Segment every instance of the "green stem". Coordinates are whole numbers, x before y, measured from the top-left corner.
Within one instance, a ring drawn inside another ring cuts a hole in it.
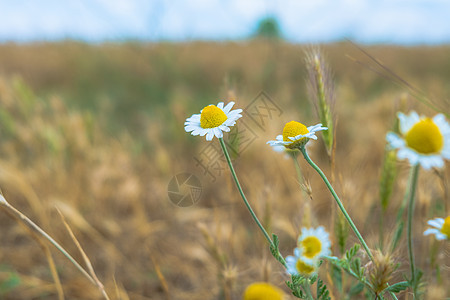
[[[304,146],[300,148],[303,155],[306,160],[317,172],[321,177],[335,199],[337,204],[347,220],[347,221],[358,238],[370,259],[372,261],[374,260],[373,256],[365,241],[350,217],[338,196],[331,185],[327,178],[320,168],[312,161],[307,152]]]
[[[254,220],[255,221],[267,240],[272,248],[275,248],[275,245],[267,232],[257,217],[250,205],[243,191],[236,174],[233,166],[228,152],[225,144],[223,140],[223,138],[219,138],[219,141],[225,156],[231,172],[233,178],[235,182],[241,196],[246,206]],[[286,266],[285,260],[284,259],[280,253],[278,253],[278,254],[281,259],[283,265]]]
[[[330,183],[325,175],[319,167],[312,161],[307,152],[305,146],[300,148],[300,149],[304,157],[309,164],[316,170],[323,180],[328,188],[335,199],[340,209],[347,220],[347,221],[360,241],[367,254],[372,262],[374,262],[374,258],[371,252],[359,231],[348,214],[339,198]],[[393,299],[398,299],[393,292],[389,292]]]
[[[410,190],[407,189],[404,196],[396,217],[396,229],[394,237],[394,241],[391,248],[391,253],[393,253],[397,246],[401,237],[404,226],[404,223],[403,218],[404,212],[408,203],[408,200],[410,196]],[[408,182],[407,186],[411,186],[414,179],[414,167],[413,169],[412,167],[409,175]]]
[[[413,167],[412,180],[409,187],[410,192],[409,194],[410,196],[408,208],[408,221],[407,230],[408,248],[410,264],[411,272],[411,281],[413,284],[413,289],[414,297],[416,294],[415,273],[414,255],[413,251],[412,240],[412,222],[414,211],[414,206],[415,194],[418,177],[419,170],[420,166],[418,163],[417,165]]]
[[[314,298],[313,298],[310,286],[309,280],[310,279],[306,278],[305,283],[303,285],[305,293],[307,297],[307,299],[312,300],[314,300]]]

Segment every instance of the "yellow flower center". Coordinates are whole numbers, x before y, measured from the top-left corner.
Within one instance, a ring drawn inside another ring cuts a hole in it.
[[[314,266],[309,265],[304,262],[300,259],[298,259],[296,264],[296,268],[299,273],[303,275],[307,275],[311,274],[314,270]]]
[[[301,246],[303,247],[304,251],[303,255],[310,259],[315,257],[321,250],[321,242],[318,238],[314,236],[310,236],[301,241]]]
[[[202,110],[200,118],[200,126],[203,128],[214,128],[219,126],[223,124],[227,119],[227,117],[223,110],[214,105],[209,105]]]
[[[442,233],[447,236],[448,239],[450,239],[450,216],[448,216],[445,220],[445,221],[441,229],[441,233]]]
[[[261,282],[257,282],[259,283],[254,283],[248,286],[245,291],[244,294],[243,299],[246,300],[282,300],[284,295],[284,294],[281,289],[278,288],[267,283]]]
[[[306,134],[309,132],[306,126],[300,123],[295,121],[291,121],[286,124],[283,130],[283,141],[287,142],[291,142],[292,143],[285,146],[288,148],[293,148],[305,142],[307,138],[302,138],[299,140],[294,142],[288,137],[295,137],[301,134],[302,135]]]
[[[442,134],[438,126],[429,118],[425,118],[416,123],[410,130],[406,133],[405,138],[407,146],[413,149],[419,153],[424,154],[438,153],[442,148],[444,143],[444,139]]]

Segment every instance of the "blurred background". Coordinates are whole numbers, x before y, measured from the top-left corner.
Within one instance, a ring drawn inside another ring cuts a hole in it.
[[[335,237],[334,203],[316,174],[300,160],[305,177],[311,185],[313,201],[303,195],[292,162],[265,144],[281,132],[285,123],[294,119],[308,125],[319,123],[308,88],[307,54],[319,51],[328,67],[333,89],[336,143],[334,168],[329,163],[327,153],[321,140],[309,148],[314,159],[334,181],[337,190],[372,249],[383,245],[381,235],[388,241],[406,184],[408,169],[407,162],[397,162],[398,172],[384,217],[385,226],[380,230],[380,179],[387,132],[395,127],[396,112],[414,110],[431,117],[438,112],[449,113],[450,78],[450,2],[442,0],[237,1],[205,0],[183,1],[101,0],[81,1],[0,1],[0,187],[6,199],[61,243],[79,262],[83,260],[56,209],[62,212],[112,299],[241,299],[245,286],[256,281],[268,281],[286,291],[287,275],[271,256],[267,244],[248,214],[217,149],[218,141],[209,142],[184,132],[184,120],[209,104],[232,101],[245,112],[229,142],[237,171],[252,206],[269,229],[280,236],[282,254],[291,254],[302,225],[323,226]],[[0,299],[104,299],[95,287],[61,255],[50,246],[51,254],[18,222],[0,213]],[[418,194],[415,225],[417,261],[426,274],[428,299],[445,299],[449,294],[449,246],[421,236],[429,219],[448,215],[448,171],[422,172]],[[403,240],[394,256],[403,272],[408,270],[406,247]],[[340,299],[340,290],[330,278],[323,276],[334,299]],[[194,204],[181,205],[172,195],[192,197]],[[170,181],[196,177],[187,187]],[[345,247],[351,247],[357,239],[349,232]],[[60,284],[50,269],[54,260]],[[342,255],[333,239],[333,255]]]

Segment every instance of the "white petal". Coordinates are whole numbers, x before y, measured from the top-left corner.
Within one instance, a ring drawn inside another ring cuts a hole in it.
[[[442,150],[441,151],[441,155],[446,159],[450,159],[450,138],[449,141],[444,141],[444,146]]]
[[[448,134],[449,131],[450,133],[450,126],[447,122],[444,115],[442,114],[437,114],[437,115],[433,117],[433,121],[439,128],[442,134],[444,135]]]
[[[234,126],[236,123],[236,121],[232,120],[229,120],[225,121],[222,125],[230,127]]]
[[[287,256],[286,259],[286,263],[293,263],[295,264],[297,259],[295,258],[297,257],[291,256]]]
[[[224,102],[219,102],[217,105],[217,107],[223,110],[224,104]]]
[[[422,167],[426,170],[427,170],[433,167],[440,168],[441,168],[444,166],[444,162],[440,156],[438,155],[428,155],[430,156],[421,155],[419,158],[419,162]]]
[[[432,220],[430,220],[426,223],[431,226],[436,228],[441,229],[443,225],[445,222],[446,221],[442,218],[436,218]]]
[[[278,135],[276,138],[277,141],[283,141],[283,136],[282,135]]]
[[[227,116],[227,118],[236,119],[236,120],[240,118],[241,117],[243,116],[240,113],[243,111],[239,109],[240,110],[234,110],[226,114]]]
[[[399,137],[396,133],[390,132],[386,135],[386,140],[389,144],[389,146],[393,149],[397,149],[405,146],[405,143],[403,139]]]
[[[408,148],[403,148],[399,150],[397,154],[397,157],[402,160],[403,159],[408,159],[411,165],[416,165],[419,161],[419,154],[418,154],[414,151]]]
[[[316,233],[319,234],[328,236],[328,234],[325,230],[323,226],[320,226],[316,228]]]
[[[209,141],[211,141],[213,139],[214,135],[214,130],[213,132],[212,130],[208,132],[206,136],[206,140]]]
[[[312,126],[311,126],[307,128],[310,133],[313,133],[324,130],[328,130],[328,128],[326,127],[322,127],[322,124],[319,123],[319,124]]]
[[[313,131],[315,132],[321,131],[328,130],[328,127],[321,127],[316,129]]]
[[[307,130],[310,131],[317,129],[315,128],[319,128],[323,125],[320,123],[315,125],[307,127]]]
[[[187,125],[186,127],[185,125],[185,130],[188,132],[192,131],[200,127],[192,125]]]
[[[428,229],[424,231],[424,235],[437,234],[441,232],[437,229]]]
[[[242,113],[244,111],[241,109],[234,109],[236,110],[229,111],[227,114],[227,115],[238,114]]]
[[[207,130],[200,128],[196,128],[192,133],[192,135],[197,135],[204,136],[207,132]]]
[[[224,124],[228,126],[233,126],[240,117],[241,119],[242,115],[238,113],[240,112],[231,111],[227,116],[227,120],[222,124]]]
[[[283,145],[284,145],[284,142],[280,141],[269,141],[266,143],[272,146]]]
[[[217,127],[213,129],[214,135],[218,138],[222,138],[223,136],[223,134],[221,130]]]
[[[200,136],[204,136],[210,132],[210,129],[197,129],[200,133],[199,132]]]
[[[200,114],[195,114],[191,116],[191,117],[185,120],[188,122],[200,122],[201,116]]]
[[[439,240],[445,240],[449,238],[444,234],[440,232],[436,234],[436,239]]]
[[[220,130],[227,132],[231,131],[230,130],[230,128],[225,125],[223,125],[223,124],[219,126]]]
[[[399,123],[400,127],[400,131],[402,134],[406,134],[416,123],[420,121],[420,118],[418,114],[414,111],[412,111],[408,116],[400,112],[399,114],[398,112]]]
[[[283,146],[279,145],[272,145],[272,149],[277,152],[284,152],[284,150],[287,149]]]
[[[235,103],[235,102],[232,101],[228,103],[223,109],[223,110],[225,114],[228,114]]]

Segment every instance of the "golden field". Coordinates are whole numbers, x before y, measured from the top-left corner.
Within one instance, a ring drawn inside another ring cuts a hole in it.
[[[58,213],[59,209],[90,260],[97,275],[111,299],[240,299],[247,285],[256,281],[267,281],[290,293],[283,282],[289,278],[271,255],[266,242],[246,210],[222,157],[218,157],[214,179],[196,161],[211,144],[219,148],[217,138],[210,143],[184,132],[184,120],[209,104],[233,100],[238,108],[254,108],[263,92],[278,109],[273,115],[262,108],[264,116],[246,115],[238,122],[238,128],[247,127],[253,135],[250,142],[241,144],[234,156],[234,165],[250,203],[269,231],[279,235],[282,255],[291,255],[301,226],[324,226],[333,237],[337,213],[336,204],[318,175],[299,157],[302,170],[312,189],[312,200],[302,194],[293,163],[265,143],[281,132],[285,123],[293,119],[309,125],[319,123],[306,89],[305,52],[313,47],[255,40],[223,43],[148,44],[131,42],[92,45],[75,42],[0,45],[0,189],[8,201],[46,231],[84,266],[82,257]],[[310,155],[332,180],[349,213],[372,249],[388,245],[393,234],[396,215],[405,191],[409,168],[406,161],[398,161],[398,172],[382,228],[380,224],[381,207],[379,192],[386,133],[394,127],[397,112],[413,110],[432,117],[436,112],[417,97],[420,93],[446,115],[450,114],[450,46],[422,47],[368,46],[363,48],[390,70],[383,69],[355,46],[347,43],[320,46],[335,81],[336,148],[334,169],[330,168],[326,151],[320,138],[309,147]],[[79,299],[103,299],[101,293],[64,256],[5,213],[0,212],[0,299]],[[449,162],[445,170],[420,171],[413,230],[417,266],[424,271],[426,299],[444,299],[450,295],[449,242],[422,235],[429,219],[450,215]],[[168,185],[173,176],[185,172],[195,175],[201,181],[202,191],[199,201],[190,207],[177,207],[168,198]],[[326,262],[320,271],[333,299],[341,299],[355,280],[344,276],[341,292],[330,274],[331,268]],[[394,281],[403,280],[401,273],[409,272],[406,241],[404,236],[392,257],[401,265],[394,275]],[[345,248],[351,247],[358,239],[350,232]],[[333,255],[342,256],[333,238]],[[398,299],[413,299],[407,291]],[[50,266],[53,260],[60,284]],[[361,293],[351,299],[365,299]],[[363,255],[362,264],[369,263]]]

